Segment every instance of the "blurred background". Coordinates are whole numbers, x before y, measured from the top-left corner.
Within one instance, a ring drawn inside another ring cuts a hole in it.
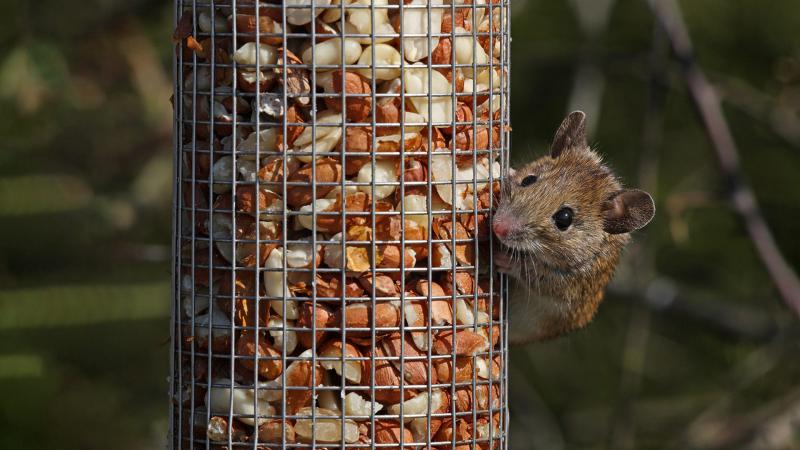
[[[513,0],[512,90],[513,160],[518,164],[545,153],[554,129],[569,109],[582,108],[589,114],[591,140],[628,184],[652,191],[659,208],[654,222],[636,236],[596,321],[588,329],[557,341],[513,349],[511,357],[512,449],[800,449],[800,322],[781,297],[729,199],[730,183],[739,179],[724,175],[665,33],[657,26],[646,0]],[[162,449],[167,427],[172,149],[171,132],[171,64],[172,2],[161,0],[86,0],[77,9],[72,2],[7,0],[0,21],[0,402],[0,449]],[[684,0],[679,2],[699,65],[717,91],[740,154],[744,180],[751,185],[780,250],[793,270],[800,266],[800,7],[798,0]]]

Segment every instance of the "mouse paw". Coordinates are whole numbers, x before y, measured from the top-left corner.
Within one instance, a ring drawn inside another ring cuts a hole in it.
[[[510,255],[502,251],[495,251],[493,258],[494,268],[498,271],[502,273],[509,274],[514,274],[518,272],[518,265],[514,263]]]

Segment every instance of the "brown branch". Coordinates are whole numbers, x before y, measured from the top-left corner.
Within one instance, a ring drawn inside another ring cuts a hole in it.
[[[783,299],[796,314],[800,317],[800,281],[781,253],[767,224],[761,213],[754,193],[743,177],[737,148],[730,129],[724,117],[719,98],[713,86],[708,80],[696,61],[691,40],[678,5],[675,0],[647,0],[654,15],[665,30],[673,51],[682,66],[683,76],[695,104],[714,148],[720,169],[729,184],[731,201],[734,209],[740,217],[753,244],[768,273]]]

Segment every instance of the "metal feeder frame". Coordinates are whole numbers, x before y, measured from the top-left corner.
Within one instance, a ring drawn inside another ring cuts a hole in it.
[[[431,227],[436,217],[449,217],[454,224],[458,214],[485,214],[490,224],[492,208],[480,209],[476,198],[470,210],[458,209],[452,200],[449,209],[433,210],[432,197],[438,185],[449,184],[454,197],[459,184],[468,184],[477,192],[478,184],[503,180],[490,171],[487,179],[478,178],[474,170],[472,180],[458,180],[455,150],[446,149],[452,157],[451,181],[432,181],[432,158],[427,158],[427,181],[415,184],[404,180],[406,124],[403,123],[407,100],[405,72],[411,64],[405,61],[403,44],[400,50],[400,122],[387,125],[401,128],[399,153],[380,153],[380,157],[393,156],[401,161],[398,181],[379,184],[372,182],[369,188],[371,209],[363,215],[372,229],[370,272],[373,280],[378,273],[400,272],[400,300],[405,302],[407,275],[421,275],[430,283],[442,271],[469,271],[477,284],[481,280],[488,280],[488,293],[457,294],[455,276],[450,296],[444,297],[453,303],[453,325],[431,325],[430,300],[425,330],[429,346],[423,357],[427,364],[429,381],[436,359],[450,358],[454,374],[456,366],[455,341],[452,355],[433,355],[432,334],[444,329],[452,331],[454,340],[458,330],[474,328],[474,325],[456,325],[455,303],[458,298],[470,299],[477,317],[478,299],[482,296],[489,305],[490,318],[489,333],[499,325],[499,344],[483,356],[489,359],[489,391],[491,398],[491,383],[500,384],[499,406],[479,410],[473,397],[471,412],[455,412],[456,388],[469,385],[473,392],[488,380],[478,380],[474,363],[470,382],[457,383],[452,375],[452,382],[414,387],[428,393],[429,400],[434,389],[444,389],[449,394],[449,413],[432,413],[429,406],[424,417],[429,425],[432,419],[450,419],[452,428],[460,418],[472,426],[472,437],[460,441],[454,428],[451,441],[435,441],[429,426],[424,442],[376,444],[376,420],[399,420],[401,435],[409,425],[401,399],[400,415],[390,415],[386,408],[359,423],[368,424],[369,434],[366,442],[344,443],[347,420],[342,404],[341,412],[331,418],[341,420],[341,442],[287,442],[285,428],[280,443],[259,441],[257,427],[247,443],[236,442],[232,422],[241,416],[233,413],[234,395],[230,395],[230,408],[226,414],[213,414],[208,406],[212,388],[253,389],[253,410],[258,408],[259,389],[258,370],[254,370],[249,381],[235,380],[242,356],[236,355],[235,337],[245,328],[234,324],[235,308],[237,298],[255,302],[255,347],[263,329],[259,322],[261,303],[280,299],[283,309],[282,329],[309,332],[315,337],[320,330],[339,337],[344,348],[348,333],[344,318],[337,328],[319,328],[313,320],[310,328],[290,327],[286,319],[287,302],[311,302],[315,318],[318,302],[315,282],[308,296],[293,297],[285,290],[291,273],[306,273],[315,281],[318,273],[335,273],[344,287],[347,275],[345,270],[312,266],[310,268],[290,268],[283,256],[281,269],[266,269],[257,263],[256,267],[241,267],[237,262],[237,250],[241,244],[255,245],[255,261],[260,261],[263,244],[275,244],[285,250],[289,244],[308,244],[309,241],[291,239],[290,225],[298,215],[311,217],[310,244],[313,252],[320,245],[346,243],[346,219],[354,216],[343,207],[336,213],[316,211],[317,183],[311,183],[311,212],[291,211],[286,201],[286,192],[298,185],[283,176],[278,186],[283,203],[277,220],[281,223],[281,236],[274,240],[262,239],[257,225],[255,239],[237,238],[236,192],[238,186],[255,186],[255,194],[265,182],[242,180],[239,174],[240,155],[253,154],[259,164],[264,156],[285,156],[289,126],[285,118],[276,122],[262,119],[263,114],[254,114],[254,122],[236,115],[238,101],[259,106],[264,95],[259,86],[253,94],[239,88],[239,72],[243,67],[231,59],[230,63],[202,60],[195,51],[189,58],[182,41],[174,55],[174,159],[172,335],[169,448],[419,448],[453,449],[508,449],[508,345],[506,316],[506,278],[495,274],[490,250],[492,233],[486,238],[488,246],[479,245],[478,238],[456,239],[455,231],[449,239],[435,239]],[[471,152],[473,168],[480,157],[499,160],[504,175],[509,167],[510,34],[509,0],[485,3],[418,4],[404,2],[376,5],[374,2],[345,5],[318,5],[318,2],[261,3],[253,9],[253,1],[174,1],[176,27],[185,15],[192,15],[192,36],[212,46],[204,49],[214,55],[219,39],[231,39],[234,51],[243,44],[236,20],[230,21],[231,31],[217,31],[220,10],[225,17],[247,7],[257,16],[255,42],[261,42],[260,17],[266,7],[280,12],[283,46],[296,38],[318,42],[318,33],[314,25],[297,32],[287,23],[287,11],[292,8],[311,8],[312,25],[319,9],[340,8],[342,25],[348,10],[369,9],[374,20],[376,9],[399,10],[401,17],[407,8],[427,9],[428,30],[431,30],[432,10],[440,9],[451,14],[451,33],[399,34],[401,41],[409,37],[427,37],[427,50],[433,49],[431,38],[450,38],[453,45],[451,63],[433,66],[426,58],[428,117],[431,117],[435,97],[450,97],[453,111],[452,122],[436,125],[449,127],[454,140],[457,127],[471,127],[471,133],[489,126],[490,148],[458,151],[462,157]],[[372,149],[376,148],[377,132],[386,123],[377,123],[375,106],[382,97],[395,94],[376,94],[378,80],[370,78],[372,107],[367,123],[318,124],[312,115],[297,124],[312,128],[313,143],[309,154],[313,160],[311,180],[317,180],[316,160],[320,156],[340,157],[343,164],[347,156],[369,156],[373,175],[375,173],[376,153],[354,153],[347,150],[347,126],[366,126],[371,130]],[[488,67],[490,75],[489,92],[457,93],[461,102],[467,95],[473,112],[477,111],[480,95],[488,96],[490,113],[480,120],[477,113],[467,122],[458,122],[455,114],[458,104],[455,88],[451,94],[432,94],[432,69],[451,70],[454,75],[457,68],[476,70]],[[294,390],[311,390],[313,407],[320,391],[331,390],[343,399],[346,392],[360,392],[373,399],[376,391],[384,388],[375,385],[375,355],[363,359],[371,364],[370,386],[353,385],[342,375],[339,385],[319,387],[316,370],[313,370],[311,387],[286,387],[286,368],[294,361],[303,359],[288,353],[285,344],[277,358],[282,364],[280,400],[275,402],[275,414],[264,417],[257,411],[253,419],[294,420],[309,417],[286,414],[287,393]],[[486,8],[490,25],[488,32],[476,31],[477,22],[466,36],[472,39],[474,55],[480,38],[500,41],[500,55],[494,54],[494,45],[489,45],[489,61],[485,64],[456,64],[456,10],[470,11],[473,21],[479,8]],[[421,268],[376,269],[375,257],[378,244],[399,244],[402,254],[408,244],[427,245],[428,256]],[[406,241],[406,213],[403,200],[407,187],[425,188],[427,198],[427,240],[425,243]],[[325,97],[340,99],[345,110],[345,95],[316,92],[316,76],[323,67],[316,63],[316,52],[312,52],[312,63],[293,66],[284,51],[275,65],[260,64],[260,52],[256,52],[256,73],[280,67],[306,70],[311,74],[310,111],[318,111]],[[255,152],[243,151],[238,145],[244,129],[252,127],[256,132],[272,127],[281,131],[282,151],[265,151],[257,138]],[[473,266],[458,265],[454,254],[451,267],[432,267],[433,245],[444,244],[455,251],[457,245],[472,245],[476,260]],[[399,241],[376,242],[376,224],[383,214],[399,216],[403,224]],[[376,211],[375,187],[386,184],[394,185],[401,195],[398,211]],[[325,126],[342,127],[342,150],[317,151],[317,129]],[[318,217],[338,214],[342,221],[342,242],[324,239],[318,231]],[[262,272],[274,270],[282,273],[285,295],[281,299],[265,296],[262,292]],[[216,180],[214,170],[206,177],[199,175],[198,162],[204,158],[211,163],[226,155],[233,157],[230,174]],[[214,415],[221,415],[227,420],[227,440],[221,442],[199,435]],[[255,296],[243,296],[236,291],[237,274],[255,272]],[[223,96],[233,98],[233,121],[219,120],[213,99]],[[399,298],[378,298],[374,286],[368,298],[338,298],[341,307],[352,302],[366,302],[373,312],[379,303]],[[499,432],[489,425],[489,436],[477,437],[478,416],[500,416]],[[233,149],[226,149],[215,141],[216,129],[230,125]],[[315,368],[319,362],[332,359],[342,364],[353,359],[343,355],[341,358],[324,358],[317,355],[317,340],[312,338],[310,361]],[[233,223],[228,237],[224,230],[214,230],[214,214],[229,214]],[[225,311],[229,322],[220,324],[214,316],[214,306],[220,300],[229,300],[231,310]],[[398,358],[384,358],[399,361],[400,385],[395,387],[405,399],[405,351],[403,347]],[[223,351],[211,349],[216,334],[229,334],[230,346]],[[231,382],[221,384],[212,378],[216,367],[228,367]],[[221,262],[214,252],[221,244],[230,246],[233,262]],[[372,60],[375,60],[375,34],[342,33],[342,38],[371,38]],[[221,189],[221,196],[231,196],[227,207],[214,204],[215,186],[231,185]],[[345,64],[345,45],[341,45],[341,61],[335,67],[342,70],[370,68],[358,64]],[[230,87],[217,86],[218,73],[233,71]],[[491,362],[498,353],[502,364],[499,380],[492,375]],[[280,104],[285,112],[294,96],[280,88]],[[397,331],[405,337],[409,331],[403,306]],[[315,407],[310,417],[313,431],[328,417],[319,415]],[[210,33],[199,29],[200,14],[210,17]],[[370,327],[370,345],[374,349],[380,340],[375,326]],[[492,88],[497,68],[504,75],[499,89]],[[496,98],[500,102],[499,117],[492,117],[491,105]],[[492,142],[492,127],[500,125],[500,143]],[[338,184],[344,194],[346,186],[359,185],[342,177]],[[490,317],[495,302],[500,302],[500,319]],[[501,30],[493,30],[493,15],[499,11]],[[288,70],[282,70],[279,86],[286,86]],[[207,324],[198,320],[209,303]],[[199,107],[201,101],[210,104],[205,117]],[[207,339],[205,349],[198,345],[198,333]],[[216,272],[231,278],[225,283],[216,280]],[[427,132],[428,149],[433,148],[433,132]],[[207,279],[208,287],[198,288],[198,279]],[[207,235],[197,229],[207,220]],[[286,158],[282,158],[283,173],[288,176]],[[210,135],[206,140],[197,135],[205,129]],[[203,82],[202,70],[210,77],[210,84]],[[260,367],[258,351],[255,357],[255,367]],[[327,305],[335,305],[335,300],[324,300]]]

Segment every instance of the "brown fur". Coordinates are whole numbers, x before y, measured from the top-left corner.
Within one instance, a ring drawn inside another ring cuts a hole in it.
[[[516,343],[553,338],[583,327],[590,322],[603,298],[604,289],[612,277],[621,254],[629,239],[628,231],[640,228],[649,221],[654,211],[644,209],[645,198],[653,205],[649,195],[638,190],[638,203],[630,206],[631,212],[609,224],[616,217],[608,211],[614,205],[609,201],[625,191],[611,170],[602,163],[600,156],[586,145],[583,113],[572,113],[557,131],[551,155],[540,158],[524,166],[510,176],[494,219],[510,225],[509,232],[500,240],[507,250],[496,257],[500,269],[508,272],[522,285],[511,292],[511,342]],[[562,232],[554,224],[553,215],[564,206],[574,210],[573,223]],[[523,188],[519,183],[530,174],[538,176],[537,181]]]

